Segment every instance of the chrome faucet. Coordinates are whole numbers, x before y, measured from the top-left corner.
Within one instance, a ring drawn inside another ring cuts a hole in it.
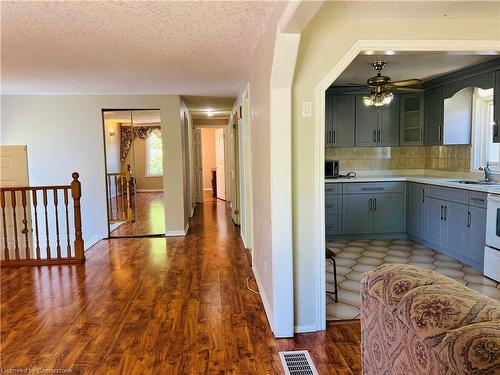
[[[485,182],[491,182],[492,180],[491,176],[492,172],[490,168],[489,162],[486,162],[486,166],[483,166],[479,167],[479,170],[483,171],[485,174]]]

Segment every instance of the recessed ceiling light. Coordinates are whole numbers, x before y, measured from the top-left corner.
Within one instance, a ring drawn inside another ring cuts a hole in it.
[[[208,117],[212,117],[214,113],[215,112],[211,109],[208,109],[207,111],[207,115]]]
[[[386,52],[385,50],[385,55],[395,55],[395,51],[391,50],[387,50]]]
[[[365,55],[373,55],[375,52],[372,50],[367,50],[363,52]]]

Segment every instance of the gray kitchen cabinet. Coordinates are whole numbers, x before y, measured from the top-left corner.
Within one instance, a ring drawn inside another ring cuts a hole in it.
[[[407,231],[409,235],[418,238],[423,238],[424,236],[425,198],[425,185],[414,183],[410,183],[408,184],[407,217]]]
[[[362,146],[360,147],[371,146],[376,146],[377,142],[378,118],[377,114],[377,110],[375,107],[369,106],[364,105],[362,101],[363,95],[356,95],[355,111],[356,113],[355,122],[356,132],[356,146]]]
[[[355,126],[356,140],[356,146],[366,147],[367,146],[399,146],[399,97],[396,95],[392,102],[388,105],[380,107],[367,106],[362,102],[363,95],[356,95],[356,100],[355,104],[356,110]]]
[[[443,218],[443,201],[438,199],[427,197],[425,205],[425,223],[426,221],[424,240],[434,246],[439,247],[443,244],[443,230],[442,226]]]
[[[395,95],[393,100],[389,105],[384,105],[378,113],[377,145],[382,147],[393,146],[399,146],[400,140],[400,114],[399,95]]]
[[[468,207],[467,205],[451,202],[443,202],[444,210],[443,220],[444,224],[444,230],[443,247],[448,251],[448,255],[454,256],[459,259],[463,259],[466,255],[467,241],[467,229]]]
[[[332,237],[338,235],[342,234],[342,184],[336,183],[325,183],[325,234],[327,239]]]
[[[500,125],[500,70],[496,70],[495,73],[494,96],[494,109],[493,107],[494,115],[494,119],[493,140],[494,143],[500,143],[500,133],[499,129]]]
[[[467,222],[467,248],[466,255],[470,260],[474,262],[476,267],[482,269],[483,264],[486,230],[486,209],[484,208],[469,206],[469,210]]]
[[[373,194],[346,194],[343,198],[343,218],[344,222],[343,229],[344,234],[368,234],[373,232],[373,219],[372,210]]]
[[[424,130],[424,94],[406,94],[400,96],[400,145],[422,145],[424,140],[423,138]]]
[[[326,95],[326,99],[325,130],[325,147],[354,147],[355,120],[355,95]]]
[[[404,218],[405,206],[404,193],[383,193],[379,194],[374,194],[372,207],[373,217],[373,233],[400,233],[405,231],[405,222]]]
[[[425,119],[424,125],[425,131],[425,145],[441,145],[443,142],[443,107],[444,103],[443,92],[443,87],[432,89],[425,92],[424,97]]]

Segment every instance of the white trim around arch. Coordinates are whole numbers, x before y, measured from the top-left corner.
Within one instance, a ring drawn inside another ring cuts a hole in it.
[[[314,204],[317,208],[316,223],[316,258],[317,310],[316,330],[326,330],[326,311],[325,294],[326,290],[325,269],[325,259],[324,254],[325,242],[324,177],[324,158],[325,100],[325,92],[328,88],[350,64],[359,53],[366,50],[382,51],[386,50],[401,51],[410,51],[477,52],[488,53],[500,51],[500,44],[498,40],[358,40],[354,44],[315,87],[314,91],[315,107],[315,127],[316,131],[315,144],[316,152],[314,161],[316,166],[314,175],[315,187]]]

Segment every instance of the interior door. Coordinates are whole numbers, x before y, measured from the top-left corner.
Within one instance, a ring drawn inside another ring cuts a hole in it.
[[[226,199],[225,190],[225,161],[224,148],[225,144],[224,139],[224,128],[217,128],[215,131],[215,137],[216,159],[216,168],[217,190],[217,198],[224,200]]]
[[[195,198],[196,202],[203,202],[203,185],[202,162],[202,152],[201,133],[201,129],[193,129],[194,149],[194,179],[193,177],[195,192]]]
[[[5,192],[5,221],[0,226],[0,237],[3,241],[5,232],[7,233],[9,253],[11,260],[15,257],[16,248],[15,239],[17,236],[17,249],[20,259],[25,259],[27,249],[30,257],[33,257],[31,214],[31,192],[27,191],[24,196],[18,192],[15,196],[15,212],[13,209],[13,201],[11,192]],[[29,186],[29,181],[27,155],[27,148],[24,144],[20,146],[0,146],[0,187],[18,187]],[[5,259],[4,251],[0,251],[1,259]]]

